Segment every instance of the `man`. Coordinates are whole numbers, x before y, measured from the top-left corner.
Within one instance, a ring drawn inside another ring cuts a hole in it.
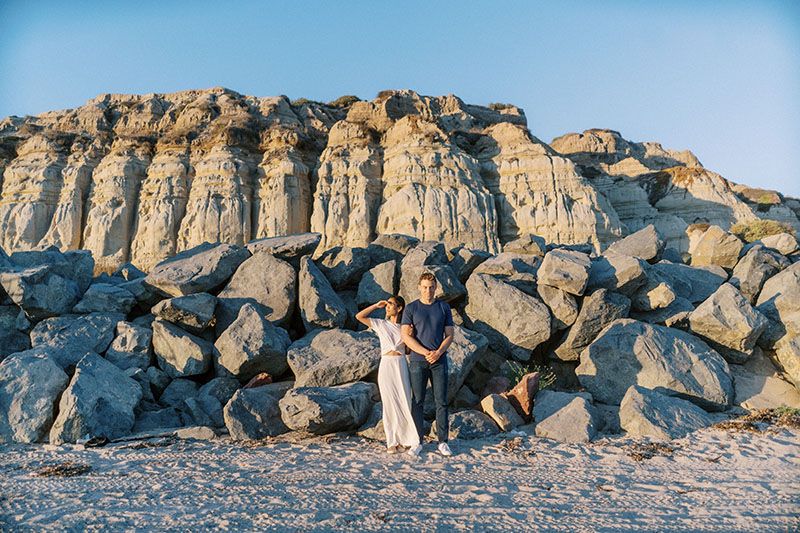
[[[427,384],[430,379],[436,407],[436,419],[438,450],[443,456],[451,456],[452,452],[447,443],[449,431],[449,417],[447,401],[447,381],[448,363],[446,352],[453,340],[454,329],[450,305],[434,297],[438,283],[431,272],[425,272],[420,277],[418,284],[420,298],[406,306],[401,320],[401,334],[403,342],[411,351],[409,358],[409,369],[412,394],[412,416],[422,443],[424,428],[424,402]],[[423,447],[421,443],[408,451],[413,455],[418,455]]]

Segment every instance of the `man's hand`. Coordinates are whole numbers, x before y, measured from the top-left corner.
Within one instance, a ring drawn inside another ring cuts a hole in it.
[[[431,364],[435,363],[441,356],[442,354],[443,353],[439,350],[432,350],[434,351],[429,351],[425,354],[425,358],[428,363]]]

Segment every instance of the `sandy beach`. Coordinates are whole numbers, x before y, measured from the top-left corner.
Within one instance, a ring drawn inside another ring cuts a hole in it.
[[[293,433],[259,442],[234,442],[226,437],[212,441],[180,440],[165,438],[115,443],[97,449],[76,445],[4,445],[0,457],[0,525],[2,531],[524,531],[798,531],[800,521],[800,430],[773,426],[761,433],[707,428],[668,443],[610,436],[588,444],[567,444],[510,432],[492,438],[451,441],[455,456],[443,459],[429,442],[419,458],[386,454],[382,443],[356,437],[312,437]],[[64,465],[83,473],[68,477],[39,475],[49,467]]]

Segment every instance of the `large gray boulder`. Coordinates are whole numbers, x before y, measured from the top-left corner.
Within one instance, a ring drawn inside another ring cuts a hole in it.
[[[152,340],[153,333],[151,329],[135,324],[127,322],[118,322],[116,328],[117,334],[105,354],[105,358],[124,370],[130,368],[138,368],[145,370],[149,367],[153,357]]]
[[[136,303],[136,299],[132,293],[118,286],[106,283],[97,283],[90,286],[81,299],[71,310],[75,313],[86,313],[109,312],[126,314],[129,313]]]
[[[712,425],[715,421],[706,411],[686,400],[670,396],[633,384],[626,393],[621,402],[619,414],[621,427],[630,435],[647,436],[668,440],[682,437],[698,429]]]
[[[397,293],[397,276],[396,274],[398,262],[394,259],[377,265],[364,274],[358,285],[356,302],[359,308],[364,308],[376,302],[387,299]]]
[[[574,296],[560,289],[542,284],[537,285],[537,293],[544,303],[549,307],[552,314],[552,321],[551,325],[553,331],[560,331],[574,324],[579,314],[579,310],[577,302]]]
[[[785,336],[792,338],[800,335],[800,263],[795,263],[778,274],[767,280],[764,284],[758,298],[756,309],[768,319],[768,326],[758,341],[761,346],[771,348],[781,339]]]
[[[46,435],[53,421],[57,399],[69,382],[69,377],[54,360],[47,356],[28,352],[13,354],[0,363],[0,443],[15,442],[29,443],[41,441]]]
[[[751,248],[739,261],[733,271],[729,282],[740,290],[742,294],[751,304],[755,304],[764,282],[791,265],[790,261],[780,254],[761,245],[757,245]]]
[[[265,252],[289,263],[295,268],[299,268],[299,261],[301,257],[314,253],[321,239],[321,233],[303,233],[291,235],[265,238],[250,241],[247,245],[247,249],[254,255],[261,252]]]
[[[304,327],[308,331],[318,328],[339,328],[343,327],[347,318],[347,310],[343,301],[335,292],[328,281],[308,255],[300,259],[300,269],[298,281],[298,302]]]
[[[638,290],[631,298],[631,309],[638,312],[648,312],[666,308],[677,299],[675,292],[669,284],[663,281],[658,281],[649,279],[647,283]]]
[[[486,336],[474,331],[455,325],[453,341],[447,351],[448,365],[448,402],[452,403],[467,377],[475,366],[486,354],[489,348],[489,341]],[[428,397],[433,398],[429,393]]]
[[[476,274],[486,274],[505,278],[513,276],[517,274],[529,274],[535,278],[538,276],[538,272],[542,264],[542,258],[536,255],[524,254],[509,252],[503,252],[484,261],[472,272]]]
[[[291,429],[319,435],[337,432],[354,430],[363,425],[370,413],[373,405],[378,398],[378,389],[374,383],[357,382],[333,387],[300,387],[289,390],[279,403],[282,421]]]
[[[502,431],[506,432],[524,424],[522,417],[518,414],[516,410],[506,398],[498,394],[489,394],[482,399],[480,403],[482,410],[493,419]]]
[[[425,272],[433,273],[437,283],[435,297],[449,303],[459,301],[467,294],[467,290],[449,265],[430,265],[408,264],[404,261],[401,267],[399,290],[400,295],[409,303],[420,297],[418,288],[420,276]]]
[[[42,265],[23,269],[0,271],[0,286],[14,303],[21,308],[30,320],[40,320],[68,313],[77,302],[80,296],[79,287],[72,281],[53,273],[51,267],[47,265]]]
[[[584,298],[583,304],[576,320],[563,342],[556,348],[555,353],[563,361],[575,361],[579,359],[581,353],[597,336],[608,324],[620,318],[627,318],[632,303],[626,296],[603,289],[595,291]]]
[[[538,272],[538,278],[540,283],[556,287],[576,296],[581,296],[586,288],[589,278],[589,274],[593,264],[587,255],[576,251],[561,249],[554,249],[547,253]]]
[[[88,354],[77,364],[75,373],[69,385],[62,395],[59,405],[59,413],[50,431],[50,444],[73,443],[86,436],[93,437],[105,437],[111,440],[127,435],[133,427],[135,421],[134,408],[139,402],[142,396],[142,390],[139,384],[114,365],[96,354]]]
[[[474,273],[467,282],[468,304],[464,310],[472,323],[472,328],[487,337],[494,350],[506,356],[511,356],[522,361],[527,361],[530,357],[530,352],[550,337],[550,312],[546,305],[536,298],[490,275]]]
[[[753,308],[740,292],[731,284],[725,283],[711,296],[693,311],[689,317],[689,323],[692,332],[706,341],[730,362],[738,364],[744,363],[751,354],[758,338],[767,326],[767,319]]]
[[[401,271],[411,266],[438,265],[447,265],[449,262],[446,249],[443,243],[435,241],[423,241],[407,252],[402,259],[401,267]]]
[[[166,299],[153,306],[151,310],[153,314],[194,334],[199,334],[208,327],[214,317],[214,313],[218,302],[217,297],[207,293],[197,293],[190,295]]]
[[[800,336],[791,337],[787,336],[776,344],[776,356],[780,364],[794,384],[798,391],[800,391]]]
[[[764,246],[764,247],[778,251],[782,255],[788,256],[797,252],[800,250],[800,246],[796,237],[788,233],[780,233],[782,234],[771,235],[763,238],[755,242]]]
[[[649,267],[647,275],[650,280],[667,283],[672,289],[678,298],[685,298],[694,304],[704,301],[720,287],[729,278],[722,267],[714,266],[695,267],[666,261],[661,261]]]
[[[603,288],[631,297],[643,286],[647,283],[647,263],[641,259],[625,255],[607,253],[592,260],[592,265],[587,287],[589,291]]]
[[[50,246],[42,250],[34,250],[14,252],[10,256],[8,266],[25,269],[42,265],[46,265],[52,273],[75,283],[78,289],[78,294],[83,294],[92,282],[94,267],[94,261],[89,250],[73,250],[62,253],[56,246]]]
[[[236,319],[220,336],[215,343],[219,356],[215,362],[215,367],[223,369],[244,383],[259,373],[266,372],[273,376],[281,376],[288,368],[286,353],[291,341],[287,332],[283,329],[272,324],[254,304],[246,303],[242,307]]]
[[[182,408],[185,399],[196,397],[199,393],[199,388],[197,382],[184,378],[178,378],[172,380],[161,393],[158,402],[164,406]]]
[[[267,253],[262,252],[254,255],[243,262],[236,271],[228,284],[218,295],[219,301],[216,310],[216,331],[218,335],[235,320],[241,307],[246,303],[252,303],[271,322],[277,325],[286,325],[294,312],[297,292],[297,275],[295,270],[290,264]]]
[[[700,339],[683,331],[645,323],[629,319],[619,319],[605,328],[590,346],[581,353],[580,363],[575,372],[580,382],[597,401],[608,404],[618,405],[631,385],[639,385],[672,396],[682,397],[708,410],[718,411],[727,409],[733,398],[733,387],[727,363],[721,356]]]
[[[489,437],[498,434],[500,430],[491,417],[482,412],[474,410],[464,410],[449,414],[449,427],[448,440],[460,439],[467,440]],[[436,422],[434,421],[431,428],[430,436],[436,437]]]
[[[9,354],[26,350],[31,347],[30,336],[17,329],[17,319],[21,310],[17,306],[9,305],[0,305],[0,361]]]
[[[508,242],[503,245],[503,252],[510,252],[514,253],[535,255],[543,258],[547,251],[546,242],[544,238],[529,233],[522,235],[516,239]]]
[[[357,381],[367,376],[376,370],[380,362],[380,344],[376,335],[371,331],[357,332],[341,329],[317,330],[294,342],[288,349],[287,360],[296,378],[296,387],[327,387]]]
[[[216,244],[204,243],[191,249],[183,251],[155,266],[149,275],[145,278],[145,282],[171,296],[182,296],[202,292],[209,292],[213,289],[223,284],[250,255],[248,249],[228,244]]]
[[[718,226],[712,225],[701,236],[690,249],[691,259],[691,266],[698,266],[715,265],[729,269],[733,269],[739,260],[740,254],[744,244],[738,237],[727,232]]]
[[[172,378],[199,375],[205,373],[211,366],[213,360],[214,346],[210,343],[183,330],[168,322],[158,319],[153,322],[153,348],[158,362],[158,366]]]
[[[481,264],[493,256],[490,253],[482,250],[475,250],[467,248],[464,246],[460,246],[450,252],[451,258],[449,265],[461,283],[465,283],[474,270]]]
[[[651,263],[655,263],[661,260],[662,254],[665,248],[665,241],[652,223],[644,228],[620,240],[613,243],[606,249],[605,254],[614,254],[634,257]]]
[[[370,255],[372,265],[376,265],[382,263],[392,260],[402,261],[409,251],[419,244],[419,239],[405,235],[399,234],[380,234],[367,248]]]
[[[175,407],[168,407],[151,411],[142,411],[137,413],[135,423],[130,433],[135,434],[182,427],[181,414]]]
[[[262,439],[268,436],[275,436],[287,432],[288,429],[281,418],[281,411],[279,405],[280,397],[276,393],[276,387],[271,384],[255,388],[238,390],[224,407],[224,418],[225,424],[233,440]]]
[[[549,438],[563,442],[589,442],[595,437],[602,423],[600,415],[590,401],[581,395],[545,390],[537,392],[534,405],[533,416],[536,423],[535,432],[538,437]]]
[[[735,396],[734,405],[753,411],[768,408],[777,408],[783,406],[800,409],[800,387],[791,381],[787,381],[786,374],[791,378],[793,373],[796,380],[800,382],[798,372],[800,365],[800,342],[795,344],[794,365],[792,373],[792,366],[784,364],[786,353],[781,354],[782,340],[776,352],[777,363],[757,346],[753,354],[744,365],[730,365],[730,369],[734,382]],[[779,371],[778,368],[785,370],[785,374]]]
[[[366,248],[345,246],[330,249],[323,252],[316,262],[318,267],[336,290],[342,290],[348,288],[354,288],[358,286],[359,281],[370,267],[370,255]]]
[[[630,317],[641,321],[670,327],[674,327],[682,329],[688,328],[688,323],[689,317],[695,308],[690,301],[685,298],[677,297],[668,306],[649,311],[631,311]]]
[[[44,346],[57,349],[58,355],[54,356],[63,368],[73,367],[89,350],[96,353],[104,353],[115,337],[116,326],[119,322],[124,320],[124,315],[115,313],[107,314],[97,314],[83,315],[67,315],[46,319],[36,325],[30,333],[31,343],[34,348]]]

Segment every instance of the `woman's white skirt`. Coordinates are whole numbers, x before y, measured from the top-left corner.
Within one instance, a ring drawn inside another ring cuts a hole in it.
[[[382,403],[384,429],[388,447],[399,445],[408,446],[416,446],[419,442],[419,437],[411,413],[411,391],[408,364],[405,357],[401,356],[382,356],[378,373],[378,382]]]

